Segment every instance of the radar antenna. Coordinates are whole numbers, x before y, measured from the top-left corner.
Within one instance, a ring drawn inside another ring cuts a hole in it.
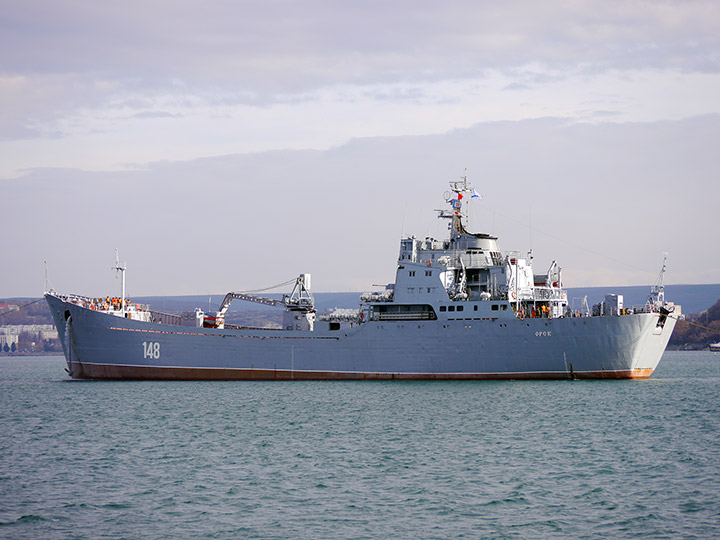
[[[438,218],[452,219],[465,217],[465,215],[462,211],[463,203],[463,199],[466,194],[470,194],[470,198],[481,198],[472,185],[468,180],[467,171],[466,167],[464,176],[461,176],[459,181],[449,181],[450,189],[443,194],[446,202],[451,205],[452,210],[436,210],[438,213]]]

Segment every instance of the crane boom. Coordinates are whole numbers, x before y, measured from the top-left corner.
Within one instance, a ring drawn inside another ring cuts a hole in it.
[[[236,292],[230,292],[226,294],[218,312],[218,316],[224,316],[233,300],[239,300],[258,303],[270,306],[281,306],[285,305],[283,301]]]
[[[310,274],[301,274],[296,280],[293,292],[289,295],[283,295],[283,300],[277,300],[248,294],[239,292],[231,292],[227,293],[215,317],[219,320],[223,319],[229,307],[233,300],[239,300],[258,303],[270,306],[283,306],[289,309],[304,311],[312,311],[314,307],[314,301],[309,289]]]

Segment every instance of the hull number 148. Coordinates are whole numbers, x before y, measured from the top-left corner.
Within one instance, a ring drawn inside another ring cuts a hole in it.
[[[160,359],[160,342],[143,342],[143,348],[144,358]]]

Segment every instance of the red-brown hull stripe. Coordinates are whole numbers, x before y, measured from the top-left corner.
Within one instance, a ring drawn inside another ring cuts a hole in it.
[[[609,371],[568,372],[483,373],[378,373],[319,371],[298,371],[258,369],[205,368],[159,367],[131,366],[77,363],[73,363],[73,378],[147,380],[549,380],[572,379],[647,379],[652,373],[653,369],[644,369]]]

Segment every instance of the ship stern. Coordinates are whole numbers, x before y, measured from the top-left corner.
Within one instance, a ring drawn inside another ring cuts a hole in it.
[[[681,312],[680,306],[674,306],[669,309],[663,306],[659,312],[654,312],[643,316],[648,317],[648,322],[636,349],[632,366],[632,378],[646,379],[654,372],[662,357],[675,327],[677,319]]]

